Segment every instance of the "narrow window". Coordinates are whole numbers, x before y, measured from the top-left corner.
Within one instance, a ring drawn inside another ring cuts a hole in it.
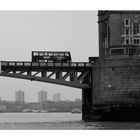
[[[129,35],[129,29],[125,29],[125,35]]]
[[[34,56],[38,56],[38,52],[34,52],[33,54]]]
[[[138,38],[137,40],[137,44],[140,44],[140,40]]]
[[[140,32],[139,23],[134,23],[133,26],[133,34],[135,35],[139,35]]]
[[[136,39],[134,39],[134,44],[136,44]]]
[[[124,26],[130,26],[130,19],[129,18],[125,18],[124,21]]]
[[[134,45],[139,45],[140,43],[140,38],[134,38],[133,41]]]
[[[130,38],[125,38],[125,44],[128,45],[130,44]]]
[[[129,44],[129,39],[126,39],[126,44]]]

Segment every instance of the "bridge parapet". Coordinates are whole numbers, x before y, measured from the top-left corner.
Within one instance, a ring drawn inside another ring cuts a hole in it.
[[[16,61],[1,61],[1,68],[4,67],[52,67],[57,68],[55,67],[60,67],[64,68],[62,67],[77,68],[75,67],[84,68],[90,68],[92,67],[92,63],[86,62],[66,62],[68,63],[64,62],[60,63],[62,62],[39,62],[41,63],[36,62]]]

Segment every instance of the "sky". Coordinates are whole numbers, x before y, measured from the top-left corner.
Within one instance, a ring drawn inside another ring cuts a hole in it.
[[[91,11],[0,11],[0,61],[31,61],[31,51],[71,51],[72,61],[75,62],[84,62],[88,61],[88,57],[93,56],[98,56],[98,32],[97,15],[97,11]],[[56,93],[61,93],[61,100],[73,100],[76,98],[81,98],[81,90],[79,89],[62,86],[53,84],[38,82],[33,81],[33,82],[27,80],[10,78],[6,77],[0,77],[0,96],[2,100],[10,100],[15,101],[15,91],[22,89],[25,93],[25,102],[36,102],[38,99],[38,92],[41,90],[46,90],[48,94],[48,99],[52,100],[52,96]]]

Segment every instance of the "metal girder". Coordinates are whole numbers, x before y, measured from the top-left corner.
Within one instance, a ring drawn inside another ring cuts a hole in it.
[[[78,81],[80,81],[84,79],[89,73],[89,71],[87,71],[83,73],[78,77]]]
[[[59,70],[55,70],[57,71],[54,71],[49,75],[46,77],[51,78],[51,76],[52,76]]]
[[[21,75],[17,74],[5,73],[4,72],[0,74],[0,76],[3,76],[15,78],[24,79],[33,81],[37,81],[51,83],[61,85],[72,87],[77,88],[83,89],[88,88],[89,88],[91,87],[87,84],[82,83],[82,84],[78,82],[72,82],[61,80],[55,79],[51,79],[46,77],[46,78],[34,76],[32,75]]]
[[[32,75],[35,76],[41,72],[39,71],[34,74]]]
[[[91,74],[90,73],[91,67],[89,68],[84,68],[86,67],[81,68],[81,64],[78,68],[78,66],[74,67],[73,66],[69,67],[54,67],[50,66],[49,68],[45,68],[41,66],[26,66],[26,64],[25,62],[25,66],[13,66],[13,63],[11,63],[7,66],[4,65],[2,68],[2,73],[1,71],[0,76],[12,77],[13,78],[25,79],[33,81],[37,81],[50,83],[62,85],[72,87],[83,89],[92,87],[90,82],[87,78],[87,75]],[[80,82],[84,80],[88,81],[86,82]],[[48,75],[47,74],[48,72],[52,72]],[[63,77],[63,72],[64,74],[66,71],[66,73]],[[79,76],[78,73],[81,73]],[[67,79],[68,78],[70,79]]]
[[[22,71],[21,71],[17,74],[22,74],[28,71],[24,70]]]
[[[64,80],[70,76],[74,71],[69,71],[71,72],[67,72],[62,78]]]
[[[7,73],[11,72],[13,70],[8,70],[10,69],[6,70],[3,72],[2,73],[4,73],[4,72]]]

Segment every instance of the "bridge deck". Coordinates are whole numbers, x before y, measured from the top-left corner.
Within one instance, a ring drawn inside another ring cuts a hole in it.
[[[62,85],[83,89],[84,88],[90,88],[91,86],[91,75],[92,63],[84,62],[70,62],[66,63],[54,62],[42,62],[36,63],[38,62],[20,61],[1,61],[1,66],[0,64],[1,70],[0,76],[3,76],[16,78],[25,79],[33,81],[33,80],[36,81],[52,83]]]

